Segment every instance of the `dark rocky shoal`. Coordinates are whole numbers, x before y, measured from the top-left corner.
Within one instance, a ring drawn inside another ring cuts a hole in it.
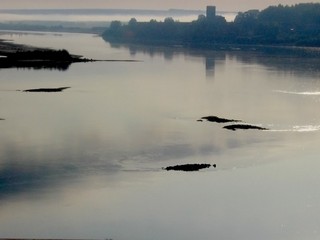
[[[241,120],[230,119],[222,118],[215,116],[205,116],[207,117],[203,117],[198,121],[202,120],[206,120],[210,122],[222,123],[237,122],[241,122]]]
[[[61,87],[59,88],[45,88],[31,89],[23,90],[23,92],[61,92],[66,89],[68,89],[71,87]]]
[[[162,169],[169,171],[171,170],[176,171],[198,171],[202,169],[209,168],[212,166],[209,164],[183,164],[185,165],[180,165],[170,166]],[[211,165],[215,168],[216,167],[215,163],[214,165]]]
[[[258,130],[269,130],[269,129],[258,126],[246,124],[235,124],[231,125],[225,126],[223,128],[234,131],[239,130],[251,130],[249,129]]]
[[[203,122],[201,121],[206,120],[210,122],[219,123],[235,123],[237,124],[228,125],[223,127],[223,128],[234,131],[239,130],[248,130],[252,129],[257,130],[268,130],[270,129],[266,128],[250,124],[249,124],[243,123],[244,122],[242,120],[228,119],[215,116],[206,116],[196,121]],[[241,122],[244,124],[238,124],[238,122]]]

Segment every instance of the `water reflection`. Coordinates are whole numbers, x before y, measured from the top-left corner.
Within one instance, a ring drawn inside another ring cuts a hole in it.
[[[316,77],[320,75],[320,64],[318,60],[320,55],[320,48],[307,48],[273,47],[258,47],[249,51],[229,52],[229,55],[234,58],[238,61],[248,64],[258,64],[266,67],[271,69],[275,71],[279,71],[283,72],[290,73],[301,76],[309,76]]]
[[[168,48],[151,46],[131,45],[126,45],[113,43],[109,43],[112,48],[121,49],[128,49],[130,53],[130,56],[135,57],[138,53],[142,53],[148,55],[153,58],[154,58],[158,57],[163,58],[168,61],[172,60],[174,56],[181,54],[181,51],[178,50],[173,48]]]
[[[206,71],[206,76],[210,78],[210,77],[214,77],[215,75],[215,66],[216,62],[214,58],[206,57],[205,65]]]
[[[0,69],[14,68],[21,69],[40,70],[48,70],[52,71],[56,70],[61,71],[67,71],[72,63],[70,62],[60,62],[44,61],[32,62],[24,61],[12,63],[7,61],[6,59],[0,59]]]
[[[31,195],[37,192],[45,189],[64,188],[73,182],[78,181],[83,177],[98,174],[112,174],[116,172],[120,169],[120,165],[111,161],[101,161],[98,156],[85,150],[80,150],[78,146],[69,144],[64,147],[56,147],[52,146],[49,148],[38,146],[37,147],[25,146],[27,144],[20,143],[7,142],[2,141],[0,160],[0,199],[17,196],[24,194]]]
[[[237,48],[227,47],[222,47],[216,50],[203,50],[187,49],[176,47],[172,48],[168,47],[164,47],[146,46],[126,44],[118,44],[110,43],[111,48],[125,49],[129,49],[130,55],[134,56],[139,53],[147,54],[152,57],[162,57],[166,60],[171,60],[175,56],[184,55],[192,57],[205,58],[205,66],[207,78],[214,77],[215,65],[218,62],[222,62],[226,60],[226,58],[233,59],[246,64],[257,64],[279,71],[287,72],[302,75],[320,76],[320,64],[318,60],[320,55],[320,48],[280,47],[275,47],[257,46],[253,47],[247,46]]]
[[[316,110],[319,104],[319,90],[318,68],[304,71],[293,66],[284,67],[282,62],[274,59],[295,58],[287,55],[266,55],[256,50],[249,52],[182,49],[142,48],[134,46],[130,51],[134,58],[144,60],[137,64],[118,62],[100,62],[84,64],[74,64],[67,72],[6,69],[1,70],[1,116],[7,120],[0,122],[0,231],[3,237],[42,238],[153,239],[212,239],[216,237],[224,239],[279,239],[318,239],[316,234],[320,195],[317,186],[319,179],[319,126],[320,113]],[[63,45],[70,47],[72,51],[96,59],[130,59],[128,47],[110,48],[99,38],[86,35],[66,35],[57,39],[51,36],[26,36],[29,44],[50,42],[52,48]],[[248,123],[266,127],[276,131],[229,131],[223,128],[224,124],[209,122],[196,122],[200,117],[214,115],[225,118],[240,119]],[[217,168],[194,173],[163,172],[162,167],[189,163],[201,163],[216,164]],[[53,88],[58,86],[71,86],[69,90],[58,93],[18,93],[15,89]],[[299,61],[314,62],[312,56]]]
[[[1,139],[0,154],[0,199],[9,199],[21,196],[31,196],[46,190],[50,192],[49,196],[73,184],[81,184],[84,180],[94,176],[102,176],[107,179],[124,171],[149,172],[160,172],[162,168],[172,164],[201,163],[218,164],[218,171],[251,166],[256,164],[257,160],[253,154],[252,159],[245,154],[241,157],[232,157],[226,162],[224,155],[234,152],[242,152],[243,148],[262,153],[265,145],[272,144],[278,140],[274,135],[255,133],[250,133],[250,138],[244,138],[240,135],[228,132],[219,126],[196,122],[194,119],[187,122],[188,127],[168,133],[170,137],[163,136],[167,130],[160,132],[157,127],[147,129],[148,135],[144,132],[129,131],[121,142],[117,142],[117,132],[112,132],[113,138],[105,136],[99,133],[99,128],[86,128],[87,134],[76,134],[70,129],[63,133],[55,128],[62,126],[52,125],[51,129],[41,130],[47,132],[43,135],[31,137],[35,133],[29,132],[33,127],[28,132],[25,128],[22,135],[21,129],[13,134],[17,137]],[[174,123],[176,129],[182,124],[181,119]],[[35,139],[46,139],[39,142]],[[112,183],[106,180],[109,187]],[[157,122],[157,126],[162,125]]]

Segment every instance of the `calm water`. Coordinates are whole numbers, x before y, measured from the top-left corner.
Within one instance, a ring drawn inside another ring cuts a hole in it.
[[[0,37],[17,42],[45,47],[64,48],[75,54],[81,54],[88,58],[103,59],[134,59],[142,62],[110,62],[78,63],[71,65],[67,71],[20,69],[0,69],[0,117],[5,119],[0,124],[0,238],[77,238],[126,240],[199,239],[266,239],[280,240],[320,239],[319,213],[320,205],[319,145],[320,141],[320,68],[318,58],[278,50],[267,54],[262,51],[199,51],[193,50],[112,46],[95,36],[76,34],[5,34]],[[227,131],[221,124],[196,121],[207,114],[236,119],[271,129],[270,131]],[[162,171],[162,167],[186,163],[202,163],[217,164],[217,168],[191,173]],[[46,87],[66,87],[70,88],[61,93],[27,93],[15,90]]]

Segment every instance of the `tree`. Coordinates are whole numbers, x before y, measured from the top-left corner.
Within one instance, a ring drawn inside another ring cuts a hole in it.
[[[174,24],[174,19],[171,17],[166,17],[164,21],[165,24]]]
[[[133,27],[137,25],[137,21],[136,18],[131,18],[128,24],[129,24],[130,27]]]
[[[206,16],[202,14],[198,16],[197,21],[198,22],[205,22],[206,20]]]
[[[176,22],[170,17],[165,18],[163,22],[158,22],[154,20],[139,23],[136,19],[132,18],[127,25],[123,25],[118,20],[111,23],[110,28],[105,31],[104,37],[113,40],[127,42],[162,44],[179,44],[189,46],[201,46],[220,43],[237,44],[274,44],[289,45],[320,46],[320,3],[311,3],[309,4],[298,4],[291,6],[285,6],[281,5],[269,7],[261,11],[257,10],[250,10],[237,15],[234,22],[227,23],[223,16],[217,16],[212,20],[209,21],[204,15],[199,15],[198,19],[189,23],[184,23]]]

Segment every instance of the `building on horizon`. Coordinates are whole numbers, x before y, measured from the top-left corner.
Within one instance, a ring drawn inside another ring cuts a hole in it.
[[[214,21],[216,17],[216,6],[207,6],[206,11],[206,16],[207,20],[212,21]]]

